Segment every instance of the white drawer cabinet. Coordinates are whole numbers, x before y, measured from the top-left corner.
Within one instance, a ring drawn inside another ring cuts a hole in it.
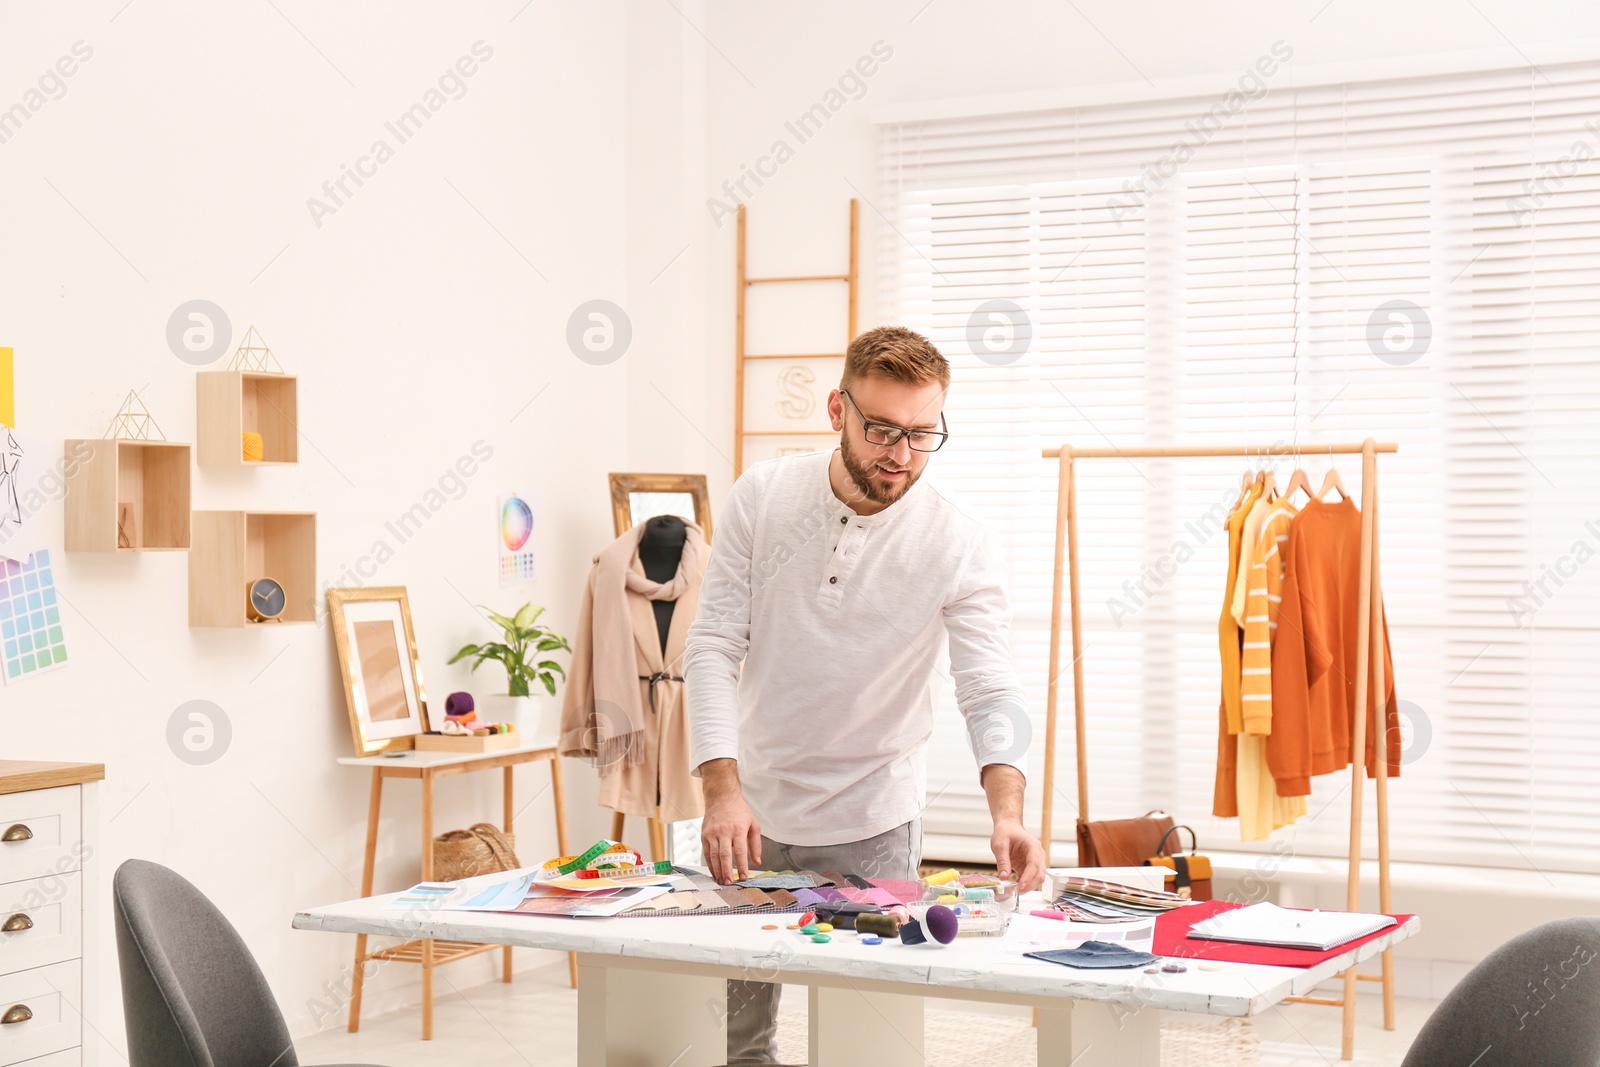
[[[0,976],[0,1067],[23,1063],[49,1054],[78,1049],[82,1046],[82,969],[79,959]]]
[[[84,1035],[94,1033],[99,1018],[96,1001],[102,904],[98,856],[98,784],[104,775],[103,765],[0,760],[0,1067],[96,1067],[98,1040],[86,1041]]]

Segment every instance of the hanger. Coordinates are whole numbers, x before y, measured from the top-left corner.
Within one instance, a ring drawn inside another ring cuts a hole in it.
[[[1248,446],[1246,446],[1244,457],[1246,466],[1242,473],[1239,491],[1235,501],[1228,509],[1230,513],[1236,510],[1242,503],[1249,492],[1253,483],[1253,472],[1250,467]]]
[[[1349,494],[1336,467],[1333,463],[1332,447],[1330,443],[1329,450],[1329,468],[1317,495],[1318,499],[1325,500],[1330,490],[1337,489],[1342,499],[1346,500],[1350,499]]]
[[[1308,499],[1315,499],[1316,495],[1312,490],[1308,476],[1301,461],[1298,445],[1296,445],[1296,467],[1281,495],[1282,498],[1286,503],[1297,489],[1304,491]]]

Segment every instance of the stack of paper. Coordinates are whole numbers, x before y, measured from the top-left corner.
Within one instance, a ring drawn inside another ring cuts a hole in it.
[[[1397,924],[1389,915],[1349,912],[1332,912],[1287,909],[1265,902],[1226,911],[1194,924],[1187,936],[1192,938],[1324,951]]]

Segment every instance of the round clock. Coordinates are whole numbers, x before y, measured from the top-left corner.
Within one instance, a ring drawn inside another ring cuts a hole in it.
[[[282,585],[273,578],[263,577],[250,582],[247,591],[247,616],[251,621],[259,622],[271,619],[279,621],[286,606],[286,595]]]

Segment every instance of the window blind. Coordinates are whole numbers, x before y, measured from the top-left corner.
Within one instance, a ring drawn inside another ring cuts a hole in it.
[[[1273,463],[1281,486],[1299,460],[1317,485],[1331,463],[1360,500],[1360,460],[1318,454],[1319,443],[1375,437],[1402,445],[1379,463],[1381,565],[1406,741],[1406,762],[1391,791],[1391,838],[1396,859],[1600,872],[1600,486],[1592,476],[1600,446],[1600,63],[1377,82],[1261,89],[1236,108],[1223,96],[888,124],[880,128],[882,318],[925,331],[953,361],[949,441],[932,468],[997,529],[1009,555],[1015,615],[1013,645],[1035,715],[1029,816],[1039,824],[1056,472],[1041,446],[1254,442],[1294,451]],[[1220,670],[1215,629],[1227,564],[1222,519],[1253,456],[1227,460],[1090,460],[1078,467],[1092,817],[1127,817],[1161,806],[1196,827],[1208,848],[1245,848],[1233,822],[1210,817]],[[926,832],[988,838],[989,819],[950,694],[944,692],[930,759]],[[1273,835],[1304,855],[1341,856],[1346,849],[1349,773],[1316,779],[1306,819]],[[1069,838],[1075,798],[1069,651],[1064,657],[1055,824]]]

